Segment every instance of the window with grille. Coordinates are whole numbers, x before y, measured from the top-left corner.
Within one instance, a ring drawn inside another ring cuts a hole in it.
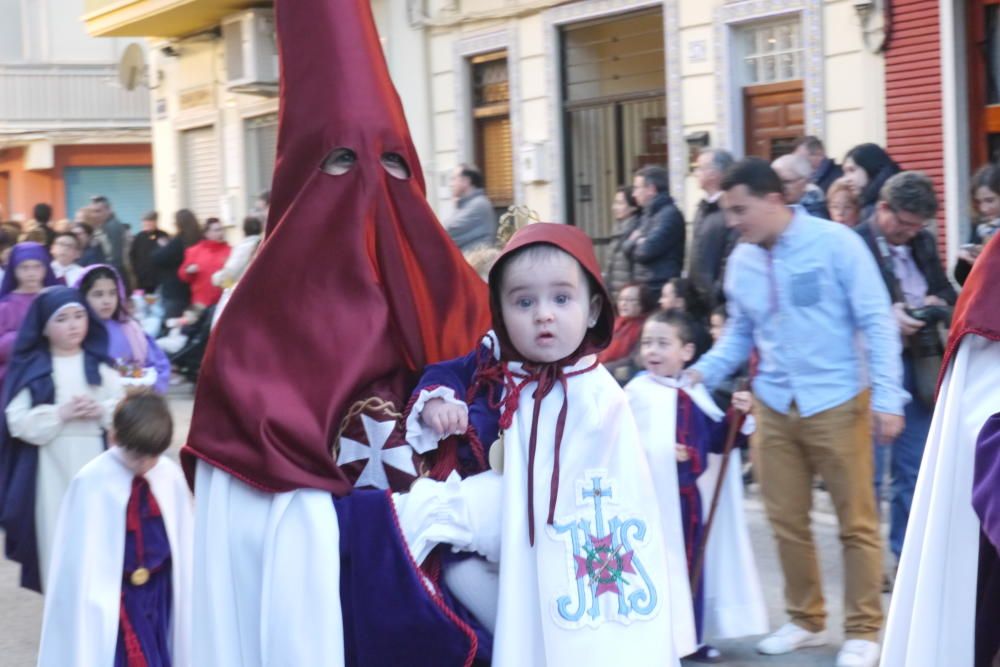
[[[765,84],[800,79],[803,75],[803,47],[800,18],[796,17],[778,22],[754,24],[742,29],[743,67],[743,85]]]
[[[496,208],[505,208],[514,203],[514,178],[508,64],[506,51],[473,57],[470,61],[471,68],[475,150],[475,161],[483,173],[486,194]]]
[[[252,205],[262,192],[270,189],[276,155],[278,120],[276,113],[250,118],[244,120],[245,136],[245,156],[246,164],[245,168],[248,205]]]

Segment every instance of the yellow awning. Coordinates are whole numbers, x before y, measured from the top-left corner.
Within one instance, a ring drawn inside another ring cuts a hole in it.
[[[103,37],[181,37],[217,26],[224,17],[242,9],[273,4],[268,2],[248,0],[85,0],[85,13],[82,18],[89,35]]]

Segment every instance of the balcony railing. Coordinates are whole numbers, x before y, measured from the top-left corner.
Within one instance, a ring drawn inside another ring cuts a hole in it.
[[[118,85],[117,66],[111,65],[42,64],[19,64],[15,65],[0,65],[0,132],[18,132],[53,129],[80,129],[110,127],[148,127],[150,123],[149,92],[144,86],[128,92]]]

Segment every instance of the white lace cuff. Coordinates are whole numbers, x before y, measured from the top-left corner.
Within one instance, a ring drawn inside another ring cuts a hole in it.
[[[424,407],[429,400],[436,398],[442,399],[448,403],[468,409],[468,407],[464,402],[457,399],[454,390],[445,386],[439,385],[426,388],[420,392],[406,420],[406,442],[419,454],[424,454],[437,448],[438,442],[442,439],[431,429],[423,424],[420,417]]]
[[[497,563],[500,555],[500,514],[502,487],[502,478],[490,471],[462,480],[454,471],[444,483],[424,478],[414,483],[409,493],[395,493],[392,497],[401,530],[415,562],[421,564],[437,544],[450,544],[455,551],[474,551]]]

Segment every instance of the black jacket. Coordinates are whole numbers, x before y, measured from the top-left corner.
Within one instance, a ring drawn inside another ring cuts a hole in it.
[[[646,285],[652,292],[658,292],[664,283],[681,275],[684,260],[686,231],[683,216],[668,193],[660,193],[643,213],[639,228],[640,234],[636,240],[626,240],[624,247],[625,253],[633,262],[635,280]]]
[[[970,233],[969,243],[976,245],[983,245],[991,239],[993,234],[988,234],[985,238],[982,232],[990,229],[992,223],[980,224],[973,220]],[[955,265],[953,274],[958,285],[964,285],[972,268],[972,264],[962,259],[958,259]]]
[[[737,231],[727,228],[724,214],[717,200],[713,203],[703,199],[699,204],[693,224],[693,240],[689,271],[690,277],[699,288],[715,302],[719,301],[723,291],[724,268],[729,255],[735,246],[738,235]]]
[[[843,168],[830,158],[825,158],[819,167],[813,175],[811,181],[819,187],[826,193],[832,183],[843,175]]]
[[[161,240],[169,240],[169,235],[164,231],[157,229],[152,232],[141,231],[134,237],[130,250],[130,259],[136,279],[137,287],[147,293],[153,293],[159,285],[161,277],[161,272],[153,261],[152,256],[155,251],[161,247]]]
[[[938,254],[936,240],[928,230],[921,230],[908,244],[911,249],[914,262],[927,280],[928,288],[928,295],[933,295],[942,299],[950,305],[954,305],[957,299],[957,294],[946,275]],[[894,302],[900,302],[899,289],[891,269],[891,261],[885,262],[879,249],[877,239],[881,234],[874,225],[876,224],[873,220],[860,225],[854,229],[864,240],[875,257],[890,295]]]
[[[156,249],[151,255],[151,262],[159,269],[160,283],[160,293],[164,301],[171,302],[172,307],[168,317],[174,317],[180,314],[177,309],[183,310],[190,303],[191,295],[189,285],[180,279],[177,273],[184,261],[186,247],[183,241],[179,236],[175,236],[165,245]]]

